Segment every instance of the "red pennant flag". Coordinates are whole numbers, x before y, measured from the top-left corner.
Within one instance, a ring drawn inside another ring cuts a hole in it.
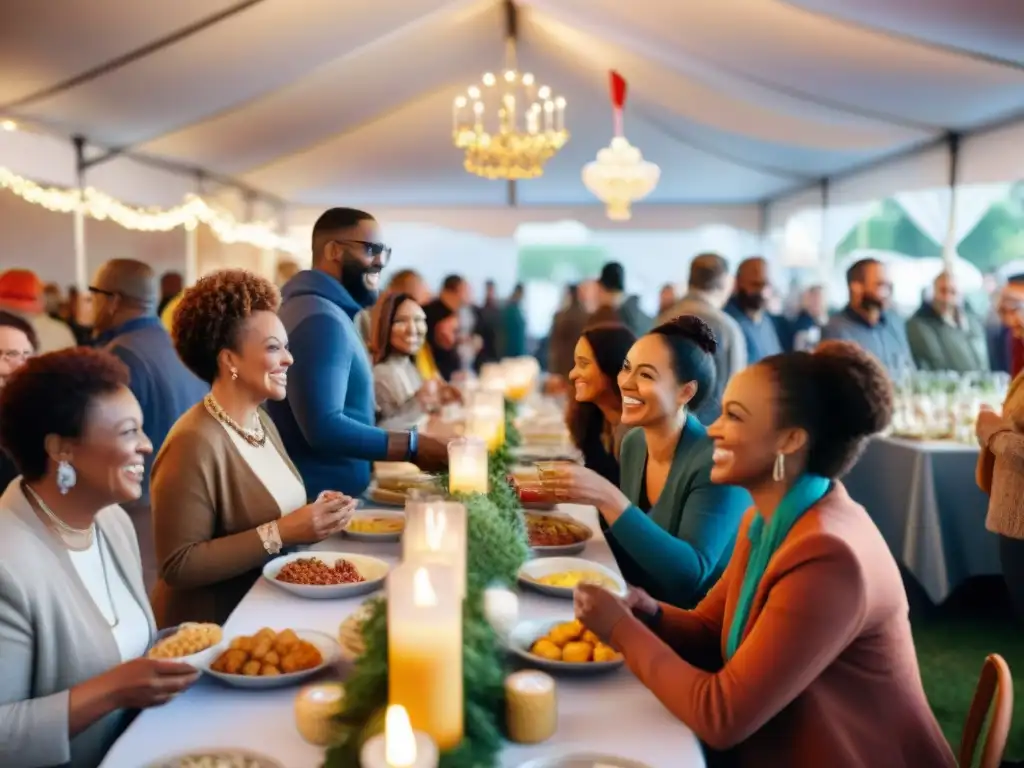
[[[610,88],[612,104],[615,109],[619,110],[623,109],[626,96],[627,85],[625,79],[617,72],[613,70],[610,73]]]

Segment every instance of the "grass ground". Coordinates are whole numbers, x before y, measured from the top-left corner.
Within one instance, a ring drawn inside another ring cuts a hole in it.
[[[954,750],[958,747],[963,727],[984,658],[992,652],[1004,656],[1013,673],[1015,685],[1015,717],[1006,754],[1007,759],[1024,760],[1024,626],[1014,620],[1001,580],[984,578],[974,580],[955,593],[943,606],[936,608],[927,605],[908,580],[912,609],[911,617],[923,682],[933,710]]]

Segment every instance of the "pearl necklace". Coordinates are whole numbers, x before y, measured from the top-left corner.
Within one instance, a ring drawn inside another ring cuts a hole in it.
[[[263,447],[266,442],[266,433],[257,411],[253,418],[255,426],[251,430],[243,427],[230,416],[216,400],[210,392],[203,399],[205,408],[212,416],[235,432],[253,447]]]

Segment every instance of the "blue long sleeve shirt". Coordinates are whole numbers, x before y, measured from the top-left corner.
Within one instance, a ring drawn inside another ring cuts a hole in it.
[[[353,319],[362,308],[339,282],[325,273],[315,270],[307,270],[299,273],[284,286],[280,317],[288,333],[290,349],[295,361],[288,373],[287,395],[285,401],[268,403],[267,408],[277,427],[290,457],[297,467],[304,481],[308,498],[312,500],[323,490],[337,490],[351,496],[359,496],[367,489],[371,474],[371,462],[385,459],[387,455],[387,432],[375,426],[375,416],[372,369]]]

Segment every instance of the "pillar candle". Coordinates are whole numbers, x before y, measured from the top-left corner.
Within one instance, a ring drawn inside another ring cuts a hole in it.
[[[478,438],[467,436],[450,442],[448,447],[449,457],[449,489],[451,493],[488,493],[488,456],[486,443]]]
[[[412,562],[402,564],[391,571],[387,582],[389,693],[389,705],[402,705],[408,713],[412,728],[428,734],[441,750],[450,750],[462,741],[464,715],[463,674],[462,601],[457,594],[455,570],[450,567]]]
[[[526,744],[536,744],[549,739],[557,730],[557,709],[556,688],[554,679],[541,671],[525,670],[510,675],[505,681],[506,703],[506,725],[510,741]]]
[[[465,598],[466,582],[466,525],[467,521],[466,510],[463,504],[435,499],[423,501],[410,501],[406,506],[406,526],[403,536],[403,563],[417,562],[450,566],[455,572],[456,587],[460,598]]]
[[[297,728],[305,741],[318,746],[328,746],[340,735],[339,724],[335,721],[343,706],[344,696],[344,687],[339,683],[322,683],[304,687],[297,695],[295,701],[295,715]]]

